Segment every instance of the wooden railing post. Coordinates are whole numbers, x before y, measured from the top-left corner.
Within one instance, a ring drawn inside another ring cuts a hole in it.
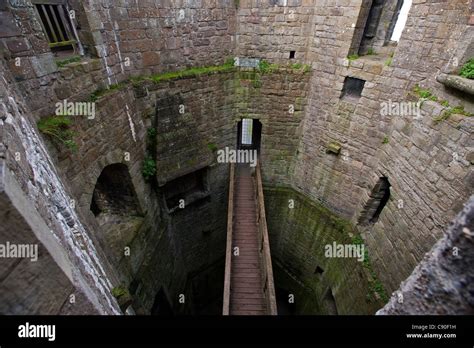
[[[261,168],[258,159],[256,171],[256,180],[257,188],[256,192],[258,215],[259,248],[261,256],[262,270],[262,278],[263,286],[262,291],[264,292],[267,308],[267,314],[272,315],[277,315],[277,309],[273,275],[272,264],[271,259],[270,246],[266,221],[263,188],[261,176]]]
[[[230,309],[230,297],[231,275],[232,251],[232,240],[233,218],[233,212],[234,190],[234,179],[235,167],[234,163],[230,163],[229,186],[228,208],[227,221],[227,232],[226,249],[225,272],[224,288],[223,309],[223,315],[229,315]]]

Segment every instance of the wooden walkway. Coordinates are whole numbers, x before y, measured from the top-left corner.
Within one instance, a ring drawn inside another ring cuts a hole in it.
[[[262,315],[266,314],[266,307],[263,291],[260,260],[258,244],[257,206],[255,196],[255,186],[254,179],[251,174],[249,165],[241,165],[236,166],[236,173],[234,189],[234,214],[232,239],[233,251],[238,248],[238,256],[233,252],[232,257],[232,262],[230,306],[230,315]]]

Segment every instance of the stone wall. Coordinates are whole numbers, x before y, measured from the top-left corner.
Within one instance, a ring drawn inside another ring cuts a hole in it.
[[[315,6],[315,0],[265,0],[261,1],[247,0],[240,0],[237,15],[237,55],[258,58],[262,58],[281,63],[287,62],[290,57],[290,51],[295,51],[294,58],[298,61],[305,61],[311,36]]]
[[[89,23],[97,54],[108,68],[108,73],[112,81],[121,80],[129,74],[139,75],[174,70],[179,67],[202,65],[211,65],[220,63],[232,54],[235,44],[233,37],[235,33],[235,6],[232,0],[174,1],[157,2],[153,1],[137,1],[128,0],[119,2],[111,1],[86,3],[84,7],[87,19]]]
[[[382,305],[386,295],[376,291],[375,284],[378,281],[371,276],[370,267],[365,267],[363,262],[359,262],[356,258],[329,258],[325,253],[325,245],[353,243],[356,232],[351,224],[339,218],[320,204],[316,204],[302,195],[291,189],[271,186],[265,186],[265,204],[276,287],[294,295],[295,314],[333,314],[324,299],[329,292],[334,299],[338,314],[373,314]]]
[[[56,171],[54,162],[48,153],[37,131],[30,123],[28,109],[25,102],[14,85],[12,77],[2,62],[0,68],[2,73],[0,133],[2,188],[2,221],[11,223],[2,224],[2,243],[32,243],[39,247],[39,262],[30,262],[26,259],[16,259],[12,262],[5,262],[10,266],[6,271],[2,266],[2,293],[7,292],[9,297],[2,301],[2,312],[6,314],[54,314],[60,312],[66,314],[96,313],[105,314],[120,314],[116,301],[109,292],[117,276],[102,257],[101,250],[97,248],[88,228],[83,222],[75,206],[71,193]],[[48,276],[38,278],[40,271],[48,272]]]
[[[235,91],[234,117],[235,123],[244,118],[258,119],[262,123],[261,146],[261,161],[263,181],[285,185],[289,185],[292,179],[299,138],[301,134],[303,116],[306,110],[308,82],[311,74],[302,67],[293,69],[289,66],[267,73],[262,73],[252,70],[247,71],[241,70],[237,75]]]
[[[2,96],[2,112],[7,115],[23,114],[12,122],[4,122],[7,166],[28,198],[43,176],[59,185],[61,200],[73,198],[77,206],[74,212],[60,204],[65,223],[56,222],[51,202],[39,193],[32,200],[47,225],[53,225],[58,239],[82,246],[74,238],[84,239],[91,260],[68,254],[71,263],[81,271],[92,261],[94,270],[111,282],[95,287],[95,283],[72,277],[67,278],[99,312],[111,313],[117,310],[109,293],[104,296],[110,304],[97,299],[119,283],[134,284],[137,312],[148,313],[157,290],[164,287],[176,311],[193,311],[176,304],[176,295],[183,292],[192,297],[192,284],[201,284],[195,272],[217,268],[224,251],[224,223],[228,167],[216,163],[215,150],[236,145],[237,122],[245,117],[262,120],[262,171],[265,184],[290,186],[305,197],[356,224],[369,199],[371,191],[381,177],[387,177],[391,185],[391,197],[375,225],[355,226],[364,236],[376,274],[388,290],[394,291],[427,252],[466,200],[473,185],[472,158],[472,118],[456,115],[438,122],[447,106],[463,105],[468,112],[474,112],[473,98],[446,87],[436,80],[439,73],[455,74],[472,53],[472,8],[463,0],[414,2],[399,45],[382,53],[349,61],[367,6],[367,1],[316,2],[312,0],[220,1],[152,1],[86,2],[70,1],[76,13],[79,33],[86,55],[82,60],[58,69],[31,4],[12,7],[10,1],[0,4],[0,40],[3,82],[8,89]],[[118,230],[107,227],[117,222],[112,215],[97,219],[90,209],[94,188],[104,167],[119,163],[127,166],[141,212],[137,219],[121,221]],[[295,61],[311,63],[312,73],[290,66],[266,74],[244,69],[150,82],[125,81],[130,76],[149,76],[192,66],[206,66],[223,63],[230,55],[256,57],[287,64],[291,50],[295,52]],[[55,112],[55,103],[62,100],[96,102],[96,119],[75,118],[72,128],[78,152],[55,146],[45,137],[39,139],[34,124]],[[209,188],[184,211],[168,212],[163,195],[165,183],[206,167]],[[438,99],[423,102],[420,117],[381,116],[381,102],[417,102],[420,96],[412,91],[417,83]],[[152,153],[159,167],[155,183],[146,182],[142,175],[143,160],[149,154],[148,129],[157,128],[157,145]],[[340,98],[347,76],[366,81],[360,97]],[[343,289],[332,294],[345,312],[362,311],[341,302]],[[31,167],[39,158],[48,160],[48,171]],[[68,227],[69,213],[81,227],[77,234]],[[339,154],[327,153],[330,144],[342,147]],[[17,151],[26,162],[12,160]],[[282,270],[290,268],[278,255]],[[120,251],[130,246],[130,258]],[[316,302],[303,307],[324,306]],[[184,114],[175,111],[183,104]],[[196,229],[188,234],[189,223]],[[302,235],[312,236],[302,227]]]
[[[296,166],[294,186],[310,197],[323,203],[333,211],[356,222],[369,198],[369,194],[380,177],[386,176],[392,185],[391,197],[378,222],[368,229],[362,229],[378,275],[389,291],[393,291],[410,272],[440,236],[443,229],[465,201],[472,183],[472,171],[468,159],[472,148],[467,139],[472,131],[472,119],[464,117],[453,117],[447,122],[433,122],[443,111],[438,103],[423,103],[421,118],[389,116],[381,117],[382,102],[418,101],[411,93],[416,83],[438,95],[440,101],[446,98],[452,106],[463,104],[469,109],[470,103],[445,89],[443,85],[436,82],[436,76],[444,66],[452,60],[454,51],[464,52],[469,41],[468,5],[462,1],[449,3],[434,3],[413,4],[407,25],[389,67],[387,55],[367,56],[351,62],[345,58],[350,51],[351,23],[355,23],[358,17],[357,7],[344,9],[340,16],[324,16],[325,28],[316,20],[313,43],[308,56],[313,63],[313,73],[308,111],[305,116],[299,159]],[[340,99],[346,75],[366,80],[361,98]],[[340,143],[342,147],[340,156],[327,154],[325,149],[330,142]],[[325,31],[332,34],[337,40],[323,40]],[[423,21],[426,14],[431,14],[438,21]],[[330,6],[321,11],[330,15]],[[452,161],[454,151],[458,160]],[[415,41],[422,44],[413,45]]]
[[[384,315],[473,315],[474,301],[472,287],[474,275],[471,265],[474,260],[473,252],[474,206],[474,197],[471,197],[461,212],[457,216],[443,236],[425,256],[422,261],[394,294],[390,300],[377,314]]]

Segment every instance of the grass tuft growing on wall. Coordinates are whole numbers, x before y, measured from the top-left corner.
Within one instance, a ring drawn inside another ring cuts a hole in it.
[[[38,121],[37,126],[39,131],[44,134],[50,137],[53,142],[58,145],[64,145],[69,149],[74,151],[77,150],[77,145],[73,138],[75,134],[70,128],[72,124],[72,119],[68,116],[58,116],[54,115],[42,119]]]
[[[59,68],[61,68],[69,64],[81,61],[82,57],[80,56],[72,56],[74,57],[65,58],[67,59],[56,60],[56,63]]]

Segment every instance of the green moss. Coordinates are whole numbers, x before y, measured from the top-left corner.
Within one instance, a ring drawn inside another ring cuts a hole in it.
[[[218,149],[217,145],[214,143],[208,143],[207,145],[208,149],[212,151],[212,152],[216,152]]]
[[[154,177],[156,173],[156,163],[154,159],[150,156],[146,156],[148,157],[145,157],[143,164],[142,172],[143,176],[147,181]]]
[[[153,140],[156,139],[157,133],[157,132],[156,128],[152,127],[147,129],[147,135],[149,140]]]
[[[430,90],[426,89],[422,89],[419,85],[415,85],[414,90],[415,93],[422,99],[427,100],[438,101],[438,99]]]
[[[336,155],[339,155],[341,151],[341,147],[342,148],[340,144],[336,142],[330,142],[326,147],[328,153],[332,153]]]
[[[114,84],[110,85],[107,89],[102,88],[95,91],[90,95],[89,100],[90,102],[94,102],[98,100],[99,98],[115,91],[120,90],[126,87],[127,87],[127,81],[116,84]]]
[[[78,62],[83,58],[80,56],[74,56],[64,59],[60,60],[56,60],[56,63],[59,68],[64,67],[64,66],[73,63]]]
[[[388,144],[389,142],[389,137],[388,136],[384,136],[383,141],[382,139],[382,144]]]
[[[265,60],[261,60],[258,68],[260,72],[264,74],[267,73],[271,73],[279,69],[279,66],[276,64],[271,64],[267,61]]]
[[[70,129],[72,124],[72,119],[67,116],[58,116],[54,115],[42,119],[38,121],[37,126],[39,131],[44,134],[50,137],[55,144],[59,145],[63,145],[70,149],[74,151],[77,150],[77,145],[73,139],[75,133]]]
[[[369,300],[375,300],[375,294],[377,294],[384,303],[388,302],[389,298],[385,289],[383,285],[377,276],[372,266],[369,256],[368,250],[365,245],[364,241],[360,235],[355,235],[352,240],[352,243],[356,245],[364,245],[364,256],[363,265],[368,271],[370,275],[371,279],[369,279],[369,294],[366,295]]]
[[[474,116],[474,114],[469,113],[464,110],[464,106],[457,106],[455,107],[450,107],[438,116],[433,119],[434,124],[438,124],[443,121],[448,119],[452,116],[450,115],[456,114],[465,116],[470,117]]]
[[[233,60],[229,59],[222,65],[217,66],[197,67],[189,68],[187,69],[153,75],[149,77],[143,78],[146,79],[151,80],[157,83],[164,81],[189,77],[194,77],[206,74],[210,74],[214,73],[232,71],[234,68],[234,64]]]
[[[295,191],[291,188],[283,186],[271,186],[271,187],[264,185],[264,191],[270,193],[284,194],[292,197],[292,198],[296,197],[296,199],[308,205],[308,212],[311,212],[312,218],[316,220],[320,220],[318,216],[324,217],[324,221],[329,222],[335,230],[345,234],[353,232],[353,227],[350,221],[347,220],[336,215],[326,207],[319,203],[309,199],[301,193]]]
[[[376,53],[373,48],[369,48],[366,54],[367,55],[376,55]]]
[[[466,78],[470,79],[474,79],[474,58],[471,58],[464,64],[460,71],[459,75]]]
[[[302,68],[304,66],[300,63],[295,63],[291,65],[292,69],[296,69],[298,70]]]
[[[295,64],[290,65],[291,69],[295,70],[302,71],[305,73],[307,73],[311,71],[311,65],[307,64],[297,63],[293,63]]]
[[[89,101],[95,102],[101,97],[115,91],[120,90],[128,86],[129,83],[136,87],[140,86],[141,83],[145,81],[152,81],[156,83],[172,80],[190,77],[196,77],[201,75],[232,71],[234,68],[234,63],[233,58],[228,58],[224,64],[216,66],[196,67],[175,71],[156,74],[149,76],[135,76],[126,81],[116,84],[110,86],[106,89],[102,88],[97,90],[91,94]]]
[[[358,59],[361,57],[357,54],[352,54],[348,56],[347,55],[347,59],[350,61],[353,61]]]
[[[465,116],[470,117],[474,116],[474,114],[465,111],[463,106],[450,107],[449,102],[445,100],[441,101],[429,90],[420,88],[418,85],[415,85],[414,90],[415,94],[423,100],[429,100],[437,102],[441,105],[448,108],[438,116],[433,119],[435,125],[445,120],[449,119],[451,115],[456,114]]]
[[[118,299],[119,298],[126,295],[129,295],[129,292],[125,287],[121,286],[117,286],[119,287],[114,287],[111,291],[112,295],[116,298]]]

